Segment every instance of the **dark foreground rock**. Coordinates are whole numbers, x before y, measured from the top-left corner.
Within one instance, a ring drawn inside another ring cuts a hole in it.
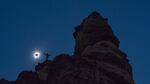
[[[29,71],[27,71],[21,72],[16,81],[11,82],[6,80],[0,80],[0,84],[134,84],[133,78],[132,75],[132,70],[131,66],[128,61],[126,54],[119,49],[119,41],[112,31],[107,19],[102,17],[99,13],[95,12],[94,12],[87,17],[86,17],[80,25],[75,28],[74,36],[75,40],[75,48],[74,55],[70,56],[66,54],[62,54],[58,56],[56,56],[54,60],[50,61],[51,60],[47,60],[42,63],[38,64],[35,68],[35,72]]]

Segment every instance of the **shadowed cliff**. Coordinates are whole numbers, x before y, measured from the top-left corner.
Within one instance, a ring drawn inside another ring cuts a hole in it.
[[[0,84],[134,84],[133,78],[132,75],[132,70],[131,66],[128,61],[127,56],[126,54],[119,49],[119,43],[120,43],[118,39],[114,34],[109,24],[108,23],[108,19],[103,17],[97,12],[94,12],[84,19],[82,23],[75,28],[75,33],[74,31],[73,35],[75,39],[75,47],[74,54],[75,55],[71,56],[67,54],[61,54],[57,56],[52,60],[47,60],[42,63],[40,63],[36,66],[35,67],[35,72],[31,71],[24,71],[20,73],[16,81],[9,81],[4,79],[0,80]]]

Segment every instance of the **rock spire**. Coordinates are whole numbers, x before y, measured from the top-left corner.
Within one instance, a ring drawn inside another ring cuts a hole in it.
[[[75,31],[73,35],[74,35],[75,41],[75,54],[81,54],[81,53],[87,46],[92,45],[100,41],[108,41],[112,43],[117,47],[119,47],[119,42],[118,38],[114,35],[112,30],[108,23],[107,18],[103,18],[98,12],[94,12],[92,13],[87,17],[86,17],[80,25],[75,28]]]

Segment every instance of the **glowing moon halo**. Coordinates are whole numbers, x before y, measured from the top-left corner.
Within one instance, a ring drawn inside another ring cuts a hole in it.
[[[33,55],[34,59],[39,59],[40,57],[40,52],[36,51],[35,51]]]

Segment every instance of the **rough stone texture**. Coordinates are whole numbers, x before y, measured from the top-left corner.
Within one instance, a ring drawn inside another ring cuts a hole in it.
[[[118,48],[119,44],[119,41],[115,36],[112,31],[111,28],[107,22],[107,19],[103,18],[99,13],[95,12],[94,12],[86,18],[84,20],[80,25],[76,27],[76,31],[74,32],[75,42],[76,42],[75,49],[75,54],[81,54],[82,52],[87,46],[95,44],[96,42],[103,41],[109,41],[116,45]]]
[[[103,18],[99,13],[95,12],[93,12],[93,13],[83,20],[83,21],[80,25],[76,27],[74,34],[73,33],[75,40],[75,48],[74,55],[70,56],[66,54],[62,54],[58,56],[53,60],[52,61],[48,60],[44,61],[43,63],[39,63],[35,68],[36,72],[29,71],[25,71],[20,73],[17,80],[13,82],[10,82],[6,80],[0,80],[0,84],[134,84],[133,78],[132,75],[132,70],[131,66],[128,62],[128,60],[126,54],[119,49],[119,41],[117,38],[113,33],[110,26],[108,25],[107,20],[108,19]]]

